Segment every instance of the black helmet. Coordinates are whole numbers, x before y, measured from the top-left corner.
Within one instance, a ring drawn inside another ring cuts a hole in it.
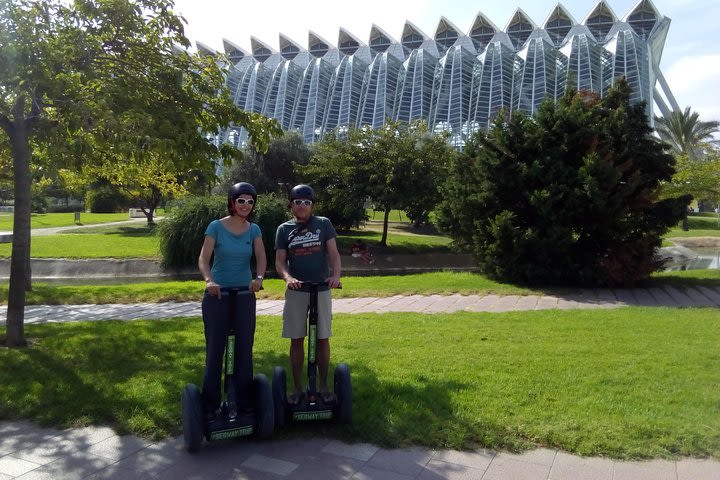
[[[309,185],[301,184],[294,186],[290,192],[290,201],[297,199],[308,199],[314,201],[315,199],[315,192]]]
[[[257,203],[257,192],[255,188],[252,184],[245,182],[240,182],[231,186],[228,191],[227,204],[228,215],[232,216],[235,212],[234,206],[233,204],[238,197],[243,194],[250,195]],[[248,217],[249,220],[255,211],[255,207],[254,205]]]
[[[228,191],[228,200],[234,200],[243,194],[251,195],[255,201],[257,198],[257,192],[255,188],[252,184],[245,182],[240,182],[231,186]]]

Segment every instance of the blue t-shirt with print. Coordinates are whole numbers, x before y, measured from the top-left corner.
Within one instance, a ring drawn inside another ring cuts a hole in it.
[[[215,241],[213,264],[211,270],[212,279],[222,288],[249,286],[252,279],[252,273],[250,267],[250,262],[253,252],[254,239],[262,235],[258,225],[250,222],[250,227],[243,233],[239,235],[234,234],[225,227],[220,220],[213,220],[206,229],[205,235],[212,237]]]
[[[336,237],[336,232],[331,222],[328,218],[312,215],[306,224],[299,223],[295,220],[291,220],[280,225],[276,232],[275,250],[282,249],[287,250],[287,259],[289,274],[300,281],[323,282],[329,275],[329,266],[326,245],[327,241]]]

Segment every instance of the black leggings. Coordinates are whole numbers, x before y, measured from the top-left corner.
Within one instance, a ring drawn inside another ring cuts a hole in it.
[[[246,291],[235,294],[224,292],[220,299],[205,292],[202,302],[202,311],[206,344],[206,357],[202,393],[204,412],[211,412],[218,408],[221,402],[221,377],[225,347],[229,328],[233,328],[235,332],[235,355],[232,382],[225,381],[225,391],[229,398],[235,401],[239,410],[251,408],[253,404],[252,396],[253,363],[252,352],[256,322],[256,299],[253,293]],[[234,309],[234,316],[230,317]]]

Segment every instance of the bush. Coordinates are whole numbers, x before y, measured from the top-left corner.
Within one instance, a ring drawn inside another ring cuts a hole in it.
[[[178,268],[196,265],[201,247],[204,239],[204,232],[211,221],[227,215],[226,196],[188,196],[173,202],[169,205],[164,219],[157,228],[162,261],[165,266]]]
[[[253,220],[261,229],[267,256],[268,266],[268,270],[274,270],[275,250],[275,235],[278,226],[288,220],[291,216],[286,197],[279,197],[273,193],[258,196],[258,202]]]
[[[469,142],[460,158],[453,161],[439,211],[439,223],[460,248],[473,254],[481,271],[494,279],[523,284],[632,285],[663,266],[654,254],[661,243],[661,236],[683,216],[687,198],[657,201],[657,191],[661,181],[670,179],[673,173],[673,157],[665,153],[663,145],[652,136],[643,104],[630,104],[630,90],[625,81],[619,80],[603,99],[589,92],[569,93],[555,105],[546,101],[533,119],[517,111],[509,118],[498,117],[488,134],[480,132]]]
[[[85,196],[85,209],[93,213],[116,213],[129,208],[130,203],[129,199],[110,185],[103,185],[96,188],[88,190]]]
[[[227,197],[222,195],[200,197],[196,196],[188,196],[174,202],[168,206],[165,218],[158,226],[158,233],[163,265],[173,268],[190,267],[196,265],[203,241],[206,228],[213,220],[221,218],[227,215]],[[254,217],[252,221],[260,226],[268,259],[268,268],[272,268],[274,263],[274,237],[277,226],[288,219],[287,201],[279,199],[273,194],[259,195]]]
[[[42,214],[47,213],[48,209],[48,202],[46,197],[42,195],[32,195],[31,200],[31,212],[36,213]]]

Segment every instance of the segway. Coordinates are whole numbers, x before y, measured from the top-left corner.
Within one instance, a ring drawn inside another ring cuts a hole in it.
[[[337,365],[334,374],[334,401],[325,402],[317,389],[317,370],[316,357],[317,345],[318,297],[318,287],[326,286],[326,282],[302,282],[310,287],[310,304],[308,310],[308,360],[307,365],[308,385],[306,391],[297,404],[292,405],[288,404],[286,373],[282,367],[276,365],[273,371],[272,386],[273,400],[275,411],[275,429],[281,429],[288,421],[301,422],[323,420],[329,421],[333,420],[341,424],[347,424],[351,422],[352,410],[352,390],[349,366],[343,362]]]
[[[219,414],[213,420],[205,420],[200,389],[195,384],[187,384],[182,392],[181,400],[184,446],[190,452],[196,452],[201,446],[203,437],[210,441],[248,436],[254,434],[261,438],[268,438],[274,431],[274,410],[272,404],[272,393],[270,384],[265,374],[259,373],[254,376],[252,385],[253,395],[253,410],[246,412],[238,412],[236,407],[235,388],[230,388],[234,372],[235,348],[236,333],[231,327],[227,335],[223,362],[222,399]],[[247,287],[221,289],[221,302],[231,302],[227,313],[233,318],[236,313],[238,292],[247,290]]]

